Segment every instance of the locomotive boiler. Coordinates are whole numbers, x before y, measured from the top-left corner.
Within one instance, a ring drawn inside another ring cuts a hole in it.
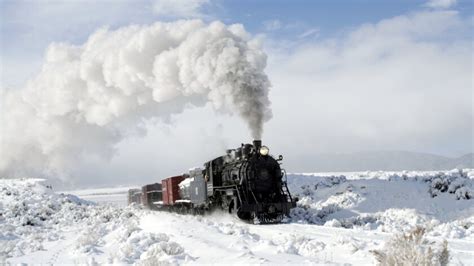
[[[172,177],[162,180],[162,191],[157,192],[162,197],[162,201],[150,201],[147,196],[156,198],[158,196],[148,192],[141,200],[147,203],[151,209],[161,209],[183,213],[202,214],[209,210],[219,208],[236,215],[241,219],[265,223],[279,222],[284,217],[289,215],[290,209],[296,206],[297,198],[292,198],[286,183],[286,173],[281,167],[282,156],[275,158],[269,154],[269,149],[259,140],[254,140],[252,144],[243,144],[235,149],[227,150],[226,154],[205,163],[203,168],[196,168],[183,175]]]

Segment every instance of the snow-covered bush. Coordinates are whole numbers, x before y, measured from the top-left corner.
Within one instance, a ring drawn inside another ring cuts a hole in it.
[[[357,204],[361,199],[360,195],[356,193],[352,192],[353,187],[350,184],[344,187],[343,192],[337,192],[333,195],[329,196],[325,201],[316,201],[311,197],[302,197],[298,203],[297,207],[291,211],[291,215],[295,221],[305,221],[310,223],[319,224],[323,224],[327,221],[327,217],[332,214],[337,212],[345,208],[349,208]]]
[[[97,229],[97,228],[92,227],[88,227],[83,231],[81,232],[79,236],[74,243],[75,247],[75,248],[78,252],[85,253],[91,253],[95,251],[96,250],[95,248],[100,238],[100,235]]]
[[[342,175],[338,175],[340,176],[329,176],[322,178],[316,179],[314,183],[310,184],[305,184],[301,185],[301,192],[297,193],[300,195],[306,196],[310,196],[319,188],[326,188],[343,183],[347,181],[346,177]]]
[[[277,239],[272,241],[277,245],[277,252],[282,253],[295,254],[305,256],[315,256],[321,251],[325,248],[325,244],[322,242],[302,236],[290,235],[282,239]]]
[[[140,257],[140,262],[139,260],[138,265],[150,266],[157,265],[173,264],[171,259],[175,257],[180,257],[184,253],[184,249],[178,244],[174,242],[162,242],[156,243],[151,245]]]
[[[442,193],[446,193],[447,192],[455,195],[457,199],[468,200],[474,198],[474,193],[471,188],[467,185],[471,181],[469,177],[467,172],[462,170],[454,170],[446,173],[442,172],[438,173],[434,176],[430,178],[423,178],[423,182],[424,181],[430,184],[429,192],[432,197],[436,197]]]
[[[440,224],[435,226],[432,231],[431,230],[428,235],[437,237],[440,236],[446,238],[470,238],[474,242],[474,216],[466,218]]]
[[[372,252],[379,265],[437,265],[444,266],[448,264],[449,260],[449,253],[446,240],[441,243],[437,243],[427,240],[425,236],[426,231],[423,227],[418,227],[408,233],[397,235],[386,243],[383,250],[376,250]]]

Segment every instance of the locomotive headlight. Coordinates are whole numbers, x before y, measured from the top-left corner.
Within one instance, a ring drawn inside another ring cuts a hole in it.
[[[265,146],[261,146],[263,147],[260,147],[259,152],[261,155],[265,156],[269,154],[269,148]]]

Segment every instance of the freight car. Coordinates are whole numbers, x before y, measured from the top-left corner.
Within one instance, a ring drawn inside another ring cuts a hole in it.
[[[256,140],[251,144],[243,144],[237,149],[227,150],[226,155],[218,157],[204,164],[204,168],[195,168],[184,174],[163,179],[161,185],[161,200],[156,193],[152,201],[147,199],[145,190],[142,191],[142,201],[145,206],[151,209],[159,209],[183,213],[201,214],[209,210],[219,208],[229,212],[244,220],[252,220],[261,223],[280,222],[284,216],[288,216],[291,208],[296,207],[297,198],[292,198],[286,183],[286,172],[280,167],[280,163],[283,159],[281,155],[276,159],[270,155],[268,147],[262,145],[260,140]]]
[[[141,199],[141,203],[146,207],[151,209],[155,209],[156,204],[162,200],[162,184],[158,183],[153,183],[155,184],[149,184],[142,187]]]
[[[130,189],[128,192],[128,203],[129,205],[133,203],[140,204],[141,204],[142,193],[140,189]]]

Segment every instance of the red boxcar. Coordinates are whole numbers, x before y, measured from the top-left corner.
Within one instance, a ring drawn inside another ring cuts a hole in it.
[[[174,176],[166,179],[162,180],[162,186],[163,204],[166,205],[172,205],[176,202],[175,201],[180,199],[179,190],[179,183],[185,179],[185,177],[183,176]]]

